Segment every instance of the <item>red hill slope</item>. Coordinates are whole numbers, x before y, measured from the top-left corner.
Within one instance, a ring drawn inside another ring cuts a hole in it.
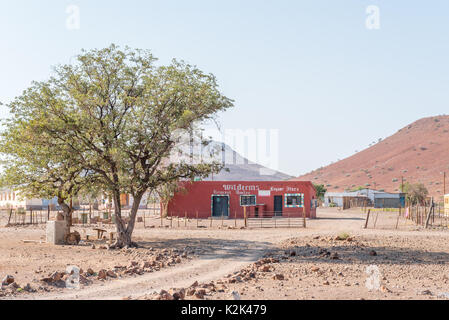
[[[345,159],[297,178],[297,180],[310,180],[315,183],[327,185],[328,191],[336,192],[360,186],[366,186],[391,192],[397,192],[400,186],[401,178],[412,183],[423,182],[432,196],[439,197],[443,195],[443,172],[447,171],[446,193],[449,193],[449,116],[439,116],[437,117],[423,118],[400,130],[395,134],[365,150]]]

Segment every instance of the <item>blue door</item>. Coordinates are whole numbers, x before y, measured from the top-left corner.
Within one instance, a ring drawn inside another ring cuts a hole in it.
[[[282,216],[283,208],[283,196],[274,196],[274,215],[277,216]]]
[[[212,201],[212,216],[215,217],[222,217],[220,216],[228,217],[229,215],[229,198],[226,196],[213,196]]]

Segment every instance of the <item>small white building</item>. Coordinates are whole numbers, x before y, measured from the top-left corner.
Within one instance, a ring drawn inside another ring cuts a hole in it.
[[[0,189],[0,209],[19,209],[21,208],[27,210],[31,209],[38,210],[47,209],[49,205],[57,207],[57,198],[51,199],[52,200],[44,199],[36,199],[38,198],[32,199],[22,198],[18,192],[7,188],[2,188],[4,189]]]
[[[394,208],[405,207],[405,193],[390,193],[366,188],[361,190],[346,192],[337,193],[327,192],[324,197],[325,202],[324,203],[325,206],[332,206],[332,204],[338,207],[348,207],[348,202],[350,206],[359,206],[362,204],[370,206],[374,206],[376,208]]]

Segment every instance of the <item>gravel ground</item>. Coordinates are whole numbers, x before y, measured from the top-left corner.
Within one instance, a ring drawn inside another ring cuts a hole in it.
[[[7,275],[13,276],[17,284],[23,289],[28,282],[35,292],[0,290],[3,299],[107,299],[138,298],[142,299],[169,298],[183,287],[186,299],[233,299],[237,293],[242,299],[446,299],[449,295],[449,270],[447,266],[449,258],[448,230],[424,230],[411,226],[406,230],[387,230],[363,229],[365,215],[358,211],[340,212],[334,209],[318,210],[318,220],[307,220],[307,229],[262,229],[240,230],[241,223],[234,229],[234,221],[226,221],[223,228],[220,221],[214,222],[214,228],[196,228],[196,221],[190,221],[185,228],[182,219],[178,229],[176,221],[173,228],[159,227],[160,221],[153,218],[153,227],[148,228],[139,227],[135,232],[135,238],[142,248],[118,251],[102,249],[106,241],[96,241],[94,250],[90,241],[80,246],[53,246],[43,243],[45,231],[43,226],[0,228],[0,280]],[[62,272],[70,265],[79,266],[85,272],[90,268],[96,274],[87,276],[88,282],[78,290],[57,287],[40,281],[56,271]],[[143,263],[155,260],[158,255],[164,255],[163,265],[156,265],[140,272],[126,273],[134,261],[139,266]],[[99,270],[112,271],[118,276],[98,279]],[[92,227],[76,228],[84,239],[86,234],[94,234]],[[167,290],[168,294],[159,295],[161,290]],[[336,240],[337,236],[350,240]],[[197,280],[198,287],[190,287]],[[35,240],[24,244],[23,240]],[[266,263],[264,257],[273,260]],[[367,278],[372,285],[367,287]]]

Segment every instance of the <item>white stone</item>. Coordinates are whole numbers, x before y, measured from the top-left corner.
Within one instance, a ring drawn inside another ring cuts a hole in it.
[[[64,244],[64,238],[65,236],[68,232],[69,231],[67,226],[66,221],[49,221],[47,222],[46,233],[46,242],[52,244],[56,245],[60,244]]]
[[[66,280],[66,288],[73,289],[79,289],[80,275],[80,268],[76,266],[68,266],[66,269],[66,273],[69,275]]]

